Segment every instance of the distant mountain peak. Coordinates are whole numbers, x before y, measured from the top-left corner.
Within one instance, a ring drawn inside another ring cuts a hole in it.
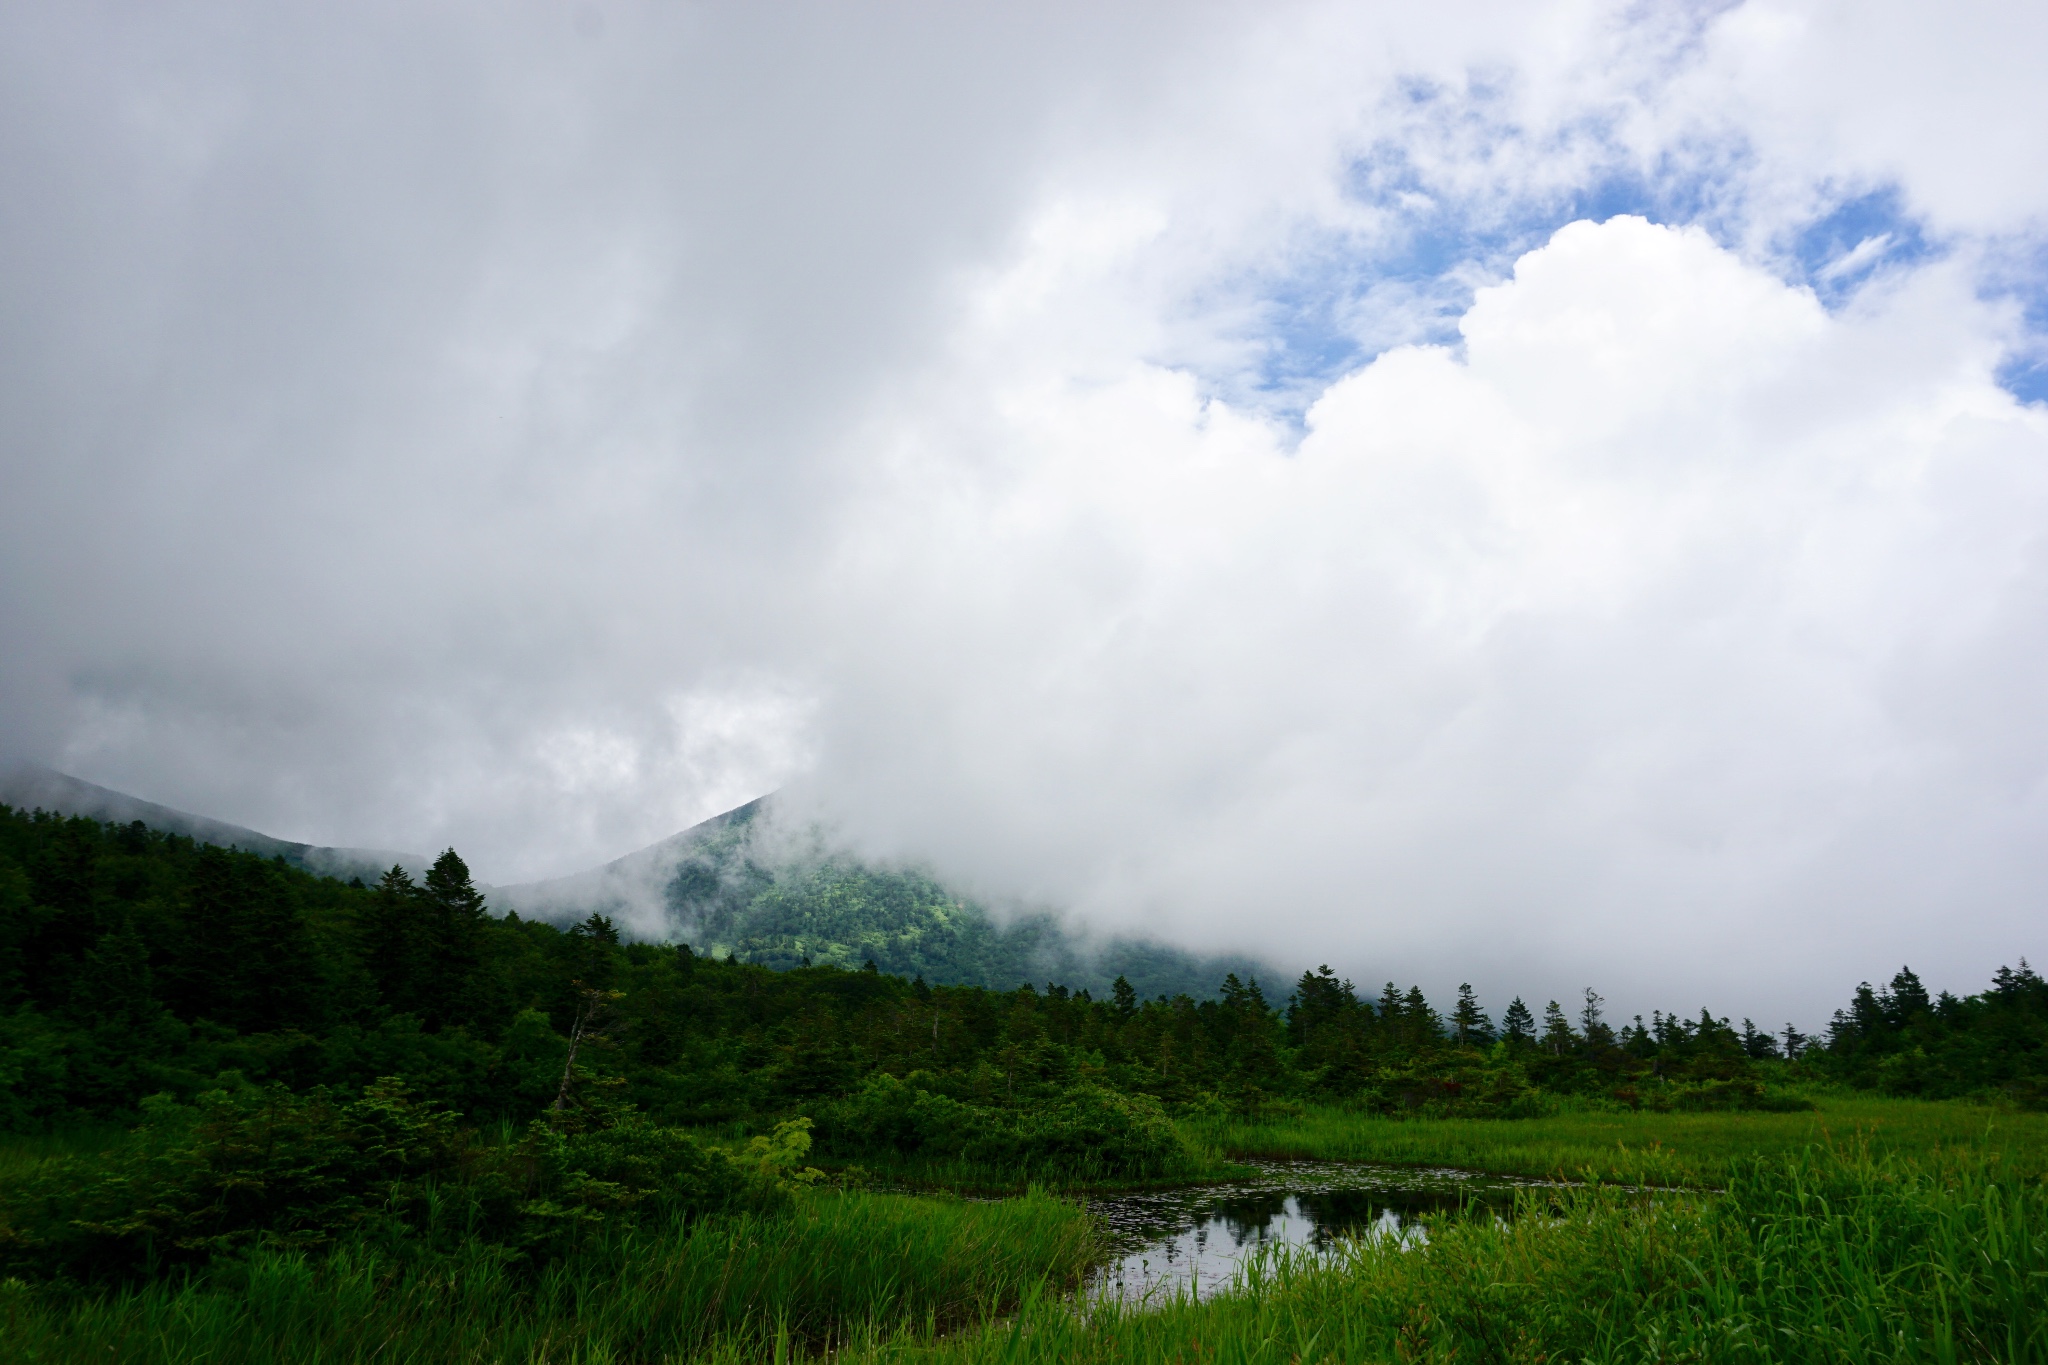
[[[772,793],[726,811],[656,843],[580,873],[538,882],[485,888],[491,909],[564,924],[602,913],[640,940],[690,942],[698,950],[777,967],[874,962],[883,970],[943,983],[1007,987],[1052,983],[1106,993],[1115,977],[1124,976],[1144,999],[1161,994],[1212,995],[1226,972],[1277,978],[1270,966],[1241,956],[1204,956],[1143,939],[1099,938],[1044,911],[998,918],[919,867],[873,865],[849,850],[834,848],[815,829],[795,829],[776,819]],[[151,802],[42,767],[25,764],[0,775],[0,804],[124,825],[134,822],[206,843],[277,858],[316,875],[373,882],[394,864],[422,876],[430,860],[415,853],[308,845]]]
[[[107,823],[125,825],[139,821],[153,829],[189,837],[200,843],[236,848],[283,860],[316,875],[345,879],[358,876],[371,882],[395,864],[419,876],[432,860],[417,854],[386,850],[321,846],[279,839],[245,827],[179,810],[94,784],[41,765],[21,764],[0,775],[0,803],[22,810],[42,809],[60,815],[82,816]]]
[[[1125,977],[1143,999],[1162,994],[1212,995],[1227,973],[1281,979],[1269,965],[1241,956],[1205,956],[1146,940],[1095,936],[1043,911],[998,917],[919,866],[879,866],[828,842],[818,831],[792,828],[776,819],[772,797],[762,797],[604,865],[568,877],[491,889],[492,908],[565,924],[604,914],[637,939],[688,943],[698,951],[779,968],[827,964],[855,970],[870,960],[885,972],[941,983],[1006,988],[1053,983],[1106,995],[1117,976]]]

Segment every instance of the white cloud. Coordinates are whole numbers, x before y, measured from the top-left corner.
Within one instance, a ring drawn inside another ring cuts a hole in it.
[[[1119,922],[1406,975],[1486,974],[1497,990],[1626,980],[1650,1005],[1717,989],[1753,1010],[1903,955],[1966,980],[1970,962],[2023,950],[2040,859],[1988,830],[2040,829],[2039,776],[2013,787],[2007,737],[1958,748],[1947,729],[1979,703],[1901,705],[1906,679],[2033,636],[2026,616],[1989,605],[2038,590],[2048,426],[1992,385],[1983,311],[1953,270],[1843,319],[1693,232],[1620,219],[1570,225],[1477,300],[1462,322],[1463,346],[1396,349],[1331,388],[1310,411],[1303,441],[1202,398],[1187,376],[1140,366],[1113,380],[1062,381],[1056,353],[1044,373],[948,367],[932,387],[989,396],[916,433],[919,461],[850,519],[846,619],[857,640],[826,704],[820,801],[877,848],[932,853],[967,875]],[[1970,932],[1945,915],[1955,885],[1925,872],[1988,838],[2004,870],[1974,872]],[[1873,885],[1918,857],[1926,865],[1873,896]]]
[[[2025,262],[2039,235],[2043,114],[2035,14],[1750,4],[1733,5],[1252,6],[768,12],[607,4],[594,28],[554,5],[324,9],[15,7],[0,28],[0,742],[142,795],[318,842],[461,849],[494,882],[586,867],[804,771],[818,807],[875,848],[934,856],[992,894],[1067,900],[1111,921],[1450,984],[1561,993],[1591,980],[1622,1004],[1812,1008],[1904,956],[1958,990],[2036,942],[2019,913],[2041,887],[2041,424],[1989,381],[2020,324],[1979,299],[1981,261]],[[1832,261],[1851,291],[1828,306],[1779,278],[1812,217],[1889,186],[1912,223],[1859,224]],[[1564,222],[1619,200],[1701,226]]]

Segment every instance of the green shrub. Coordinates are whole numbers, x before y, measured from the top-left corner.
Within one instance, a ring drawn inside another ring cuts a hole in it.
[[[835,1153],[958,1158],[990,1123],[992,1111],[933,1094],[884,1072],[871,1076],[855,1094],[825,1108],[819,1130]]]
[[[118,1279],[256,1250],[320,1252],[343,1240],[363,1239],[394,1254],[414,1255],[481,1238],[507,1260],[548,1259],[576,1243],[593,1223],[686,1219],[724,1211],[778,1212],[789,1199],[773,1178],[702,1147],[682,1131],[654,1124],[628,1106],[600,1106],[534,1122],[520,1142],[506,1146],[481,1145],[450,1110],[416,1100],[394,1079],[379,1080],[350,1101],[321,1088],[299,1095],[280,1086],[254,1087],[235,1079],[186,1107],[160,1097],[147,1102],[144,1125],[107,1152],[48,1160],[0,1192],[0,1272],[36,1278]]]
[[[284,1250],[322,1248],[342,1234],[409,1218],[430,1180],[451,1174],[464,1159],[468,1139],[448,1111],[415,1102],[393,1081],[378,1082],[354,1102],[338,1102],[325,1090],[297,1096],[279,1086],[255,1087],[237,1082],[202,1094],[193,1108],[159,1097],[144,1102],[145,1122],[127,1141],[102,1155],[53,1159],[0,1195],[0,1264],[13,1273],[97,1278],[204,1259],[261,1246]]]
[[[1157,1100],[1145,1095],[1131,1096],[1091,1086],[1068,1091],[1057,1103],[1021,1117],[1010,1129],[990,1134],[970,1148],[969,1155],[982,1161],[1007,1163],[1038,1177],[1077,1179],[1153,1178],[1172,1174],[1187,1162],[1188,1150]]]
[[[1678,1086],[1652,1096],[1653,1107],[1684,1113],[1745,1111],[1750,1112],[1805,1112],[1813,1109],[1812,1101],[1801,1097],[1767,1093],[1761,1083],[1749,1077],[1739,1077]]]
[[[1351,1099],[1351,1107],[1366,1113],[1437,1118],[1454,1117],[1516,1118],[1535,1117],[1550,1111],[1553,1103],[1530,1083],[1520,1065],[1486,1066],[1426,1061],[1415,1065],[1379,1068]]]
[[[479,1170],[476,1184],[486,1192],[516,1183],[530,1196],[517,1202],[517,1227],[496,1229],[504,1240],[525,1249],[557,1251],[577,1242],[591,1226],[609,1221],[676,1220],[730,1212],[779,1213],[786,1209],[789,1198],[768,1161],[756,1169],[703,1146],[682,1130],[657,1124],[629,1106],[606,1106],[533,1120],[522,1144]]]
[[[975,1106],[934,1094],[891,1076],[872,1077],[855,1096],[827,1108],[823,1128],[832,1151],[843,1156],[913,1157],[926,1162],[963,1162],[1001,1172],[1016,1180],[1148,1179],[1172,1174],[1188,1165],[1189,1152],[1157,1099],[1080,1086],[1030,1112]]]

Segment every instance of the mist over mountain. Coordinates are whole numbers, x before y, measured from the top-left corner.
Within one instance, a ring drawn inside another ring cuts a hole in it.
[[[1182,994],[1208,999],[1231,972],[1277,985],[1288,975],[1243,955],[1204,956],[1136,937],[1097,937],[1045,910],[1000,917],[915,866],[880,866],[831,845],[820,831],[786,822],[771,799],[761,797],[607,864],[565,877],[486,889],[491,909],[567,926],[601,914],[632,939],[688,943],[702,953],[780,968],[829,963],[854,969],[871,960],[882,970],[933,983],[1002,987],[1053,982],[1102,996],[1120,974],[1145,998]],[[310,845],[153,803],[45,768],[23,765],[0,777],[0,804],[125,824],[133,822],[200,842],[276,858],[315,875],[373,883],[395,864],[420,877],[431,859],[415,853]]]
[[[490,889],[493,907],[566,925],[600,913],[641,939],[688,942],[699,952],[782,968],[829,963],[853,969],[871,961],[882,971],[937,983],[1007,987],[1053,982],[1101,995],[1122,975],[1143,998],[1184,994],[1207,999],[1229,973],[1277,983],[1291,975],[1244,955],[1199,955],[1143,938],[1094,935],[1043,909],[999,916],[914,865],[880,865],[833,846],[819,830],[786,821],[773,798],[760,798],[598,868],[558,879]]]
[[[83,816],[111,824],[127,824],[138,821],[155,830],[190,837],[197,842],[275,857],[312,874],[344,880],[357,876],[370,883],[392,866],[401,866],[415,876],[423,875],[431,859],[418,854],[381,849],[324,846],[280,839],[252,829],[151,802],[33,764],[21,764],[0,772],[0,803],[27,811],[40,809],[59,814]]]
[[[870,866],[916,865],[990,908],[1052,906],[1097,930],[1503,997],[1609,987],[1628,1014],[1688,1000],[1818,1021],[1848,979],[1883,980],[1909,960],[1934,990],[1975,991],[1985,963],[2048,958],[2048,83],[2048,8],[1632,3],[1002,7],[515,5],[508,7],[99,7],[29,2],[0,9],[0,346],[0,762],[17,757],[293,838],[459,850],[484,883],[525,883],[603,864],[770,790]]]

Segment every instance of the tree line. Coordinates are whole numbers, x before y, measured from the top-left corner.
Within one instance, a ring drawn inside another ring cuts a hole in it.
[[[1468,986],[1442,1011],[1415,987],[1362,992],[1326,967],[1304,974],[1277,1000],[1256,979],[1229,974],[1213,998],[1141,994],[1120,976],[1099,996],[1058,983],[1002,991],[828,965],[773,970],[672,945],[627,942],[602,915],[568,928],[492,913],[452,849],[419,882],[395,868],[372,887],[318,878],[271,860],[153,831],[0,808],[0,1125],[21,1132],[89,1119],[132,1120],[153,1094],[190,1100],[229,1074],[299,1093],[323,1086],[355,1091],[392,1076],[475,1122],[528,1119],[560,1102],[573,1079],[668,1124],[764,1124],[798,1115],[815,1118],[823,1155],[1046,1161],[1096,1140],[1126,1142],[1136,1163],[1170,1160],[1163,1115],[1272,1112],[1326,1100],[1382,1113],[1531,1115],[1574,1102],[1683,1109],[1797,1106],[1800,1082],[1834,1082],[1899,1094],[1996,1096],[2038,1104],[2048,1072],[2048,987],[2023,961],[1974,997],[1930,996],[1908,970],[1882,989],[1861,986],[1821,1039],[1736,1025],[1707,1011],[1610,1021],[1598,994],[1537,1010],[1515,998],[1494,1018]]]

